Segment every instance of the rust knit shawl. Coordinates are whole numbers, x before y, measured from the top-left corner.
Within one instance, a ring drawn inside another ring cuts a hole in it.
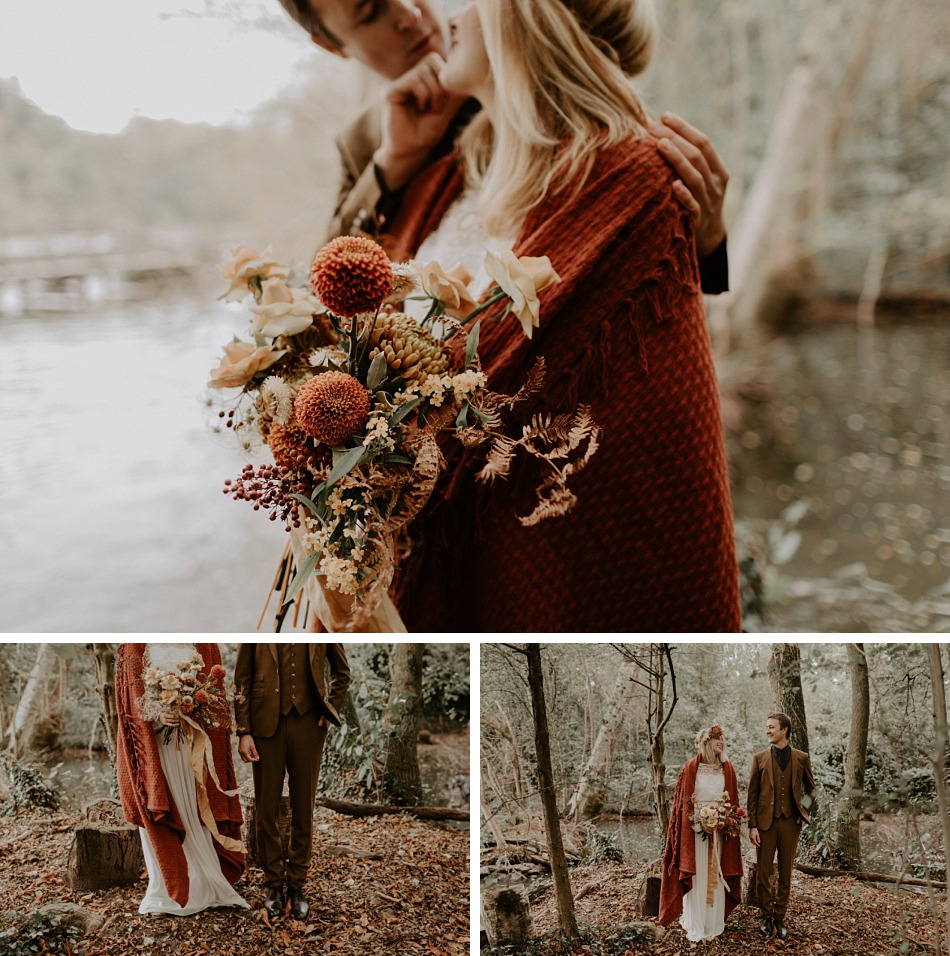
[[[695,835],[689,817],[693,810],[692,802],[701,755],[697,755],[683,767],[677,780],[663,860],[659,921],[664,926],[668,926],[680,917],[683,911],[683,896],[692,889],[692,879],[696,872]],[[741,900],[741,886],[742,868],[740,838],[729,838],[722,843],[721,868],[726,881],[725,914],[726,919]],[[733,807],[739,807],[737,778],[731,762],[725,761],[723,765],[726,789]]]
[[[144,692],[142,679],[145,644],[120,644],[118,651],[116,681],[116,699],[119,719],[116,762],[120,796],[125,815],[130,823],[146,830],[154,848],[169,896],[182,906],[186,905],[189,895],[189,880],[183,847],[184,827],[170,794],[160,762],[155,729],[139,716],[136,702]],[[220,833],[240,840],[242,817],[239,798],[227,798],[210,782],[208,789],[211,808]],[[213,747],[215,767],[218,778],[226,789],[236,789],[229,730],[222,729],[208,731]],[[234,885],[244,870],[244,854],[226,850],[214,841],[223,875]],[[197,644],[196,648],[208,668],[222,662],[217,644]]]
[[[492,389],[514,393],[523,383],[539,354],[548,365],[542,395],[520,414],[567,412],[586,402],[603,431],[600,449],[586,469],[571,482],[580,502],[571,513],[524,529],[515,517],[533,510],[536,472],[520,461],[510,479],[489,490],[473,481],[483,452],[459,452],[457,442],[442,443],[449,465],[443,481],[411,530],[413,551],[405,557],[391,591],[410,632],[738,631],[740,627],[737,568],[718,393],[689,218],[672,194],[672,173],[650,138],[630,139],[601,151],[582,190],[549,195],[530,213],[514,244],[517,255],[549,256],[562,281],[541,293],[541,326],[528,341],[516,320],[482,320],[479,352]],[[434,164],[410,185],[391,227],[391,255],[412,255],[462,189],[462,176],[452,155]]]

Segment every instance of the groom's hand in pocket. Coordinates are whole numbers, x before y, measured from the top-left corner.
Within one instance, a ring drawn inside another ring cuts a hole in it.
[[[238,747],[238,752],[241,759],[244,763],[259,761],[259,757],[253,737],[249,734],[245,734],[240,737]]]

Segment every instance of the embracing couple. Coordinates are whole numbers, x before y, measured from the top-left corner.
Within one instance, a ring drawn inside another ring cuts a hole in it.
[[[346,655],[341,644],[240,644],[234,678],[234,712],[232,721],[220,651],[216,644],[120,644],[117,657],[116,698],[119,719],[116,762],[121,802],[128,821],[139,827],[149,883],[138,912],[185,916],[213,907],[249,907],[234,888],[246,865],[241,837],[242,816],[232,756],[232,727],[239,737],[239,757],[253,765],[256,845],[267,893],[263,906],[271,917],[283,916],[289,899],[290,914],[296,919],[306,919],[310,906],[303,892],[311,857],[314,804],[324,741],[330,724],[338,725],[350,677]],[[287,860],[282,849],[278,818],[285,773],[289,784],[291,823]]]
[[[763,915],[759,931],[766,937],[788,938],[785,915],[789,902],[792,871],[802,825],[808,822],[814,785],[809,755],[790,746],[791,722],[786,714],[769,714],[765,731],[770,746],[754,755],[748,788],[747,809],[740,806],[736,773],[730,761],[723,759],[726,743],[723,728],[716,724],[699,732],[695,740],[699,753],[684,766],[678,777],[664,853],[659,922],[666,927],[678,919],[691,943],[714,938],[723,932],[725,920],[741,899],[742,860],[741,827],[747,818],[750,838],[757,852],[756,876],[758,903]],[[773,860],[778,853],[777,887],[772,885]]]

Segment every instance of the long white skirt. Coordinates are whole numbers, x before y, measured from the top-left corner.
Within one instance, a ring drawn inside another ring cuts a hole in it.
[[[139,828],[149,880],[147,892],[139,908],[140,914],[157,913],[185,916],[192,915],[210,907],[234,906],[248,908],[249,904],[235,891],[222,873],[212,836],[200,819],[197,802],[195,777],[189,763],[190,741],[184,740],[177,749],[174,732],[167,745],[159,732],[157,739],[160,760],[174,804],[178,811],[185,829],[183,848],[189,876],[189,898],[184,908],[169,896],[155,851],[146,830]]]
[[[725,917],[725,881],[719,877],[719,884],[714,892],[712,905],[707,907],[707,871],[709,855],[712,850],[712,839],[704,841],[699,834],[694,834],[695,846],[696,873],[693,879],[692,888],[683,898],[683,912],[680,921],[689,941],[696,942],[705,939],[711,939],[723,933]]]

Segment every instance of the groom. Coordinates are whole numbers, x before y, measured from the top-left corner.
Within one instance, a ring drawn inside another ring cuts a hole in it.
[[[235,725],[239,740],[238,752],[243,762],[252,763],[256,805],[255,824],[258,853],[268,893],[263,907],[271,917],[281,916],[285,907],[284,885],[288,887],[293,918],[305,921],[310,907],[302,891],[311,860],[314,804],[325,737],[330,724],[340,726],[340,713],[350,680],[350,671],[342,644],[304,643],[257,644],[243,642],[239,647],[235,669]],[[291,819],[288,859],[283,858],[278,818],[285,773],[288,777]],[[329,663],[330,685],[326,686],[325,667]]]
[[[802,825],[809,822],[814,782],[809,755],[790,746],[791,725],[789,717],[783,713],[774,713],[767,718],[766,735],[771,747],[755,754],[748,789],[748,816],[750,840],[757,849],[757,864],[756,875],[759,905],[762,912],[761,933],[766,936],[776,935],[781,941],[787,939],[785,916],[789,901],[792,870]],[[773,861],[778,852],[778,884],[774,894],[772,886]]]
[[[398,202],[400,191],[423,166],[452,150],[456,137],[473,114],[472,103],[445,93],[437,77],[450,43],[448,23],[439,0],[386,0],[382,3],[365,0],[279,0],[290,16],[307,32],[318,47],[338,57],[353,58],[387,81],[384,110],[376,103],[349,126],[338,141],[344,171],[336,211],[327,239],[343,234],[381,233]],[[660,151],[679,177],[673,191],[693,220],[703,293],[717,294],[728,290],[728,264],[723,204],[728,175],[715,148],[704,134],[673,114],[663,114],[664,123],[650,123],[650,132],[657,137]]]

